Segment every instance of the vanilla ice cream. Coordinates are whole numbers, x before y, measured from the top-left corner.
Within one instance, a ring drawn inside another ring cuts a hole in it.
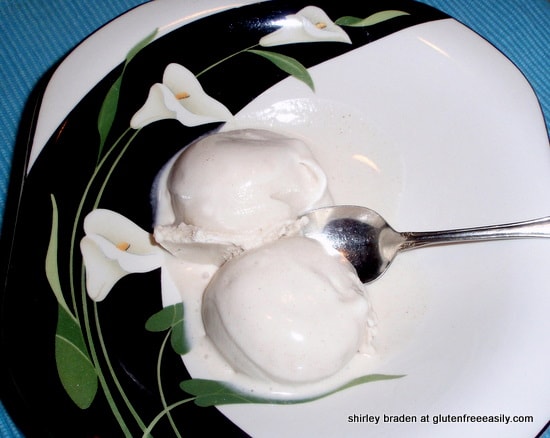
[[[207,135],[182,150],[162,170],[155,186],[157,202],[155,240],[173,255],[171,266],[185,302],[187,327],[195,346],[189,354],[201,359],[199,373],[265,394],[319,393],[364,373],[364,359],[368,354],[373,331],[373,315],[364,287],[351,264],[342,256],[329,254],[319,242],[302,236],[300,230],[306,218],[299,217],[308,210],[334,204],[327,185],[327,178],[305,141],[262,129],[240,129]]]
[[[295,232],[300,226],[295,222],[301,214],[313,208],[331,204],[332,200],[327,188],[327,178],[304,141],[270,131],[257,129],[242,129],[205,136],[183,150],[171,164],[164,177],[165,196],[171,210],[155,228],[155,237],[157,241],[175,255],[208,258],[216,254],[221,255],[218,264],[242,251]]]
[[[350,263],[342,257],[329,256],[319,242],[303,237],[286,237],[241,254],[230,260],[219,269],[204,293],[202,312],[206,333],[235,371],[262,380],[291,384],[315,382],[328,377],[342,369],[368,341],[369,305],[361,283]]]

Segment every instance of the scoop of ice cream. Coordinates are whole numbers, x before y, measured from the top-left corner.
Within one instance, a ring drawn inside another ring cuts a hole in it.
[[[315,382],[332,375],[344,367],[366,342],[369,307],[363,288],[352,266],[342,257],[329,256],[319,242],[303,237],[287,237],[244,253],[230,260],[219,269],[205,291],[202,309],[206,333],[230,365],[237,371],[256,378],[284,383],[298,383]]]
[[[174,161],[164,179],[172,214],[173,223],[159,223],[155,230],[155,236],[158,242],[177,255],[189,253],[189,248],[184,245],[196,244],[193,250],[196,256],[203,243],[209,244],[207,258],[221,251],[226,257],[296,231],[299,227],[295,222],[299,215],[313,208],[332,203],[327,187],[326,175],[316,161],[305,142],[275,132],[258,129],[243,129],[208,135],[187,147]]]
[[[218,133],[206,137],[187,148],[175,162],[168,181],[168,187],[172,197],[172,204],[177,221],[215,231],[239,232],[263,229],[275,223],[295,218],[305,210],[312,208],[327,192],[326,176],[303,141],[270,131],[249,129]]]

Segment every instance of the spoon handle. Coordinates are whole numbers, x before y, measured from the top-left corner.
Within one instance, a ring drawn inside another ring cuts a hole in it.
[[[400,246],[402,250],[434,245],[482,241],[527,238],[550,238],[550,216],[526,221],[506,224],[450,230],[423,232],[408,232],[400,233],[404,239]]]

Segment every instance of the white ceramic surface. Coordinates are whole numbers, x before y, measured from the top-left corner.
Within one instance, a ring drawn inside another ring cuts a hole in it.
[[[408,28],[309,70],[317,86],[315,95],[302,84],[290,78],[268,90],[238,114],[236,126],[266,126],[298,133],[326,146],[357,144],[357,153],[370,159],[369,170],[358,180],[341,176],[354,159],[347,156],[333,166],[331,151],[320,152],[339,203],[361,203],[381,212],[396,229],[416,231],[481,225],[527,219],[550,214],[550,150],[542,115],[532,88],[513,64],[481,38],[451,18]],[[550,272],[545,265],[550,253],[549,242],[530,240],[425,249],[399,256],[386,275],[370,287],[379,322],[378,346],[380,355],[369,371],[408,375],[404,378],[361,386],[312,403],[288,406],[252,405],[223,406],[220,410],[253,437],[367,436],[532,436],[544,425],[550,400],[550,356],[541,354],[550,331]],[[57,109],[40,114],[31,161],[35,159],[54,129],[86,92],[123,58],[129,47],[156,26],[165,31],[232,6],[221,0],[187,2],[158,0],[121,17],[89,39],[71,54],[54,76],[44,98],[44,107]],[[534,415],[535,423],[500,424],[420,422],[421,415]],[[348,422],[348,416],[353,415],[417,415],[417,422],[374,424]],[[74,68],[99,50],[103,54],[100,61],[75,83]],[[187,362],[192,375],[201,363]],[[105,40],[112,50],[105,55]]]

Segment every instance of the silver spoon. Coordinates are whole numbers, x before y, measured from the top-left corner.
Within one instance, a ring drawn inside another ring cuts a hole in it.
[[[550,216],[526,221],[498,225],[429,232],[396,232],[377,212],[364,207],[343,205],[316,209],[302,215],[308,219],[302,229],[303,235],[317,240],[324,244],[326,248],[336,250],[345,256],[355,268],[361,281],[367,284],[381,276],[386,270],[397,254],[401,251],[435,245],[533,237],[550,237]]]

